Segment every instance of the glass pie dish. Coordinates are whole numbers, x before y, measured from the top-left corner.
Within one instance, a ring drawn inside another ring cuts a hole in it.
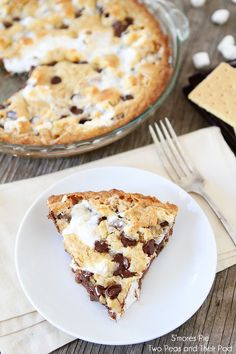
[[[155,113],[173,89],[178,75],[181,61],[182,42],[187,39],[189,31],[188,20],[174,1],[164,0],[140,0],[158,20],[161,25],[163,32],[169,37],[169,45],[171,49],[171,53],[169,60],[172,70],[171,76],[159,98],[142,113],[132,120],[120,127],[112,130],[105,134],[93,137],[94,138],[79,141],[67,144],[43,145],[43,146],[6,143],[7,142],[0,142],[0,152],[5,153],[12,154],[16,156],[45,157],[56,157],[69,156],[93,150],[109,144],[125,136],[137,127],[143,122]],[[2,89],[4,93],[9,94],[9,88],[6,81]],[[11,85],[15,89],[18,80],[11,78]],[[16,80],[16,84],[14,86],[14,80]]]

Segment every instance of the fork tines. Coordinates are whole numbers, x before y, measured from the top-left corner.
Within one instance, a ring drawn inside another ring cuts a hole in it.
[[[154,123],[154,127],[149,124],[149,129],[154,142],[160,151],[160,157],[162,161],[163,165],[167,172],[169,176],[172,180],[179,180],[184,177],[187,177],[191,174],[196,174],[196,171],[193,167],[188,158],[186,153],[183,148],[180,144],[178,140],[177,136],[168,118],[165,118],[164,121],[160,120],[159,125],[156,123]]]

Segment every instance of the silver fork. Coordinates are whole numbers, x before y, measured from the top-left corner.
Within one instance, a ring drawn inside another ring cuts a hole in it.
[[[157,123],[154,123],[154,127],[149,124],[149,129],[155,145],[159,148],[160,158],[167,173],[172,180],[183,188],[186,192],[193,192],[203,197],[219,219],[236,246],[236,234],[227,220],[213,201],[205,191],[204,188],[204,179],[192,164],[183,148],[179,142],[176,134],[168,118],[165,118],[165,120],[160,122],[160,128]]]

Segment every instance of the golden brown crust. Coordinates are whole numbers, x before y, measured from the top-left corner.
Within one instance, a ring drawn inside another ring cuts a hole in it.
[[[91,198],[96,198],[96,200],[99,196],[101,199],[104,198],[108,198],[113,196],[116,195],[122,199],[123,199],[129,202],[131,197],[137,200],[144,200],[151,203],[155,202],[161,205],[164,205],[161,201],[154,196],[146,195],[144,195],[140,193],[131,193],[116,189],[110,189],[112,190],[107,190],[96,192],[92,191],[82,192],[76,192],[67,194],[55,195],[51,195],[48,199],[49,203],[59,202],[64,195],[68,197],[74,197],[78,199],[78,200],[86,198],[90,199]],[[171,204],[167,203],[166,206],[170,207],[174,211],[177,207],[173,204]]]
[[[111,131],[124,125],[138,116],[154,103],[164,90],[171,73],[169,62],[170,50],[168,44],[168,39],[162,32],[159,24],[146,8],[135,0],[126,0],[77,1],[75,6],[71,1],[56,1],[56,6],[62,6],[61,15],[54,16],[51,11],[46,18],[33,21],[12,21],[19,16],[28,18],[35,9],[36,5],[35,1],[31,0],[22,2],[25,10],[25,15],[16,7],[4,2],[3,9],[8,15],[2,19],[2,23],[7,21],[13,24],[9,27],[0,29],[0,37],[7,39],[4,43],[0,43],[0,53],[8,70],[13,69],[20,70],[18,64],[14,66],[15,60],[24,57],[25,47],[28,51],[34,44],[24,38],[18,41],[13,41],[15,34],[21,35],[22,28],[29,28],[36,36],[35,42],[40,44],[40,40],[47,41],[48,33],[55,38],[68,38],[71,48],[63,48],[47,51],[40,58],[38,52],[34,53],[38,58],[35,64],[49,64],[54,61],[60,62],[53,66],[42,65],[33,70],[25,89],[18,92],[3,104],[7,107],[0,110],[0,141],[16,144],[41,145],[67,144],[95,137]],[[62,30],[59,25],[65,19],[67,15],[70,27]],[[58,84],[51,84],[49,78],[59,76],[63,81]],[[69,109],[74,106],[83,110],[83,114],[74,114]],[[85,36],[86,47],[79,46],[77,38]],[[83,8],[81,17],[75,18],[75,11]],[[51,1],[45,1],[45,6],[53,8]],[[79,91],[81,98],[70,99]],[[16,112],[14,117],[8,117],[9,111]],[[75,39],[79,50],[74,48]],[[73,61],[81,62],[86,64],[74,64]],[[104,42],[108,49],[104,52]],[[31,90],[31,94],[26,94],[27,90]],[[50,25],[50,31],[45,29]],[[51,95],[51,101],[47,99]]]
[[[154,196],[148,196],[138,193],[130,193],[122,191],[123,190],[111,189],[113,190],[95,192],[93,191],[81,192],[65,194],[57,195],[51,195],[48,199],[48,204],[49,208],[55,211],[59,211],[62,206],[61,201],[66,195],[68,205],[71,207],[79,202],[83,200],[92,200],[96,204],[102,204],[107,203],[110,198],[115,197],[129,204],[131,203],[140,203],[144,207],[150,206],[150,205],[164,209],[166,213],[177,214],[179,208],[174,204],[167,203],[163,203]]]
[[[63,236],[65,249],[71,256],[73,260],[73,266],[77,278],[86,288],[92,300],[97,300],[108,308],[112,318],[122,315],[126,308],[126,299],[132,295],[138,299],[142,279],[152,261],[163,248],[172,232],[173,227],[178,209],[174,204],[161,203],[157,198],[136,193],[127,193],[114,189],[109,191],[74,193],[48,197],[49,217]],[[109,292],[110,286],[121,289],[114,299],[110,297]],[[102,287],[104,294],[96,296],[96,287]]]

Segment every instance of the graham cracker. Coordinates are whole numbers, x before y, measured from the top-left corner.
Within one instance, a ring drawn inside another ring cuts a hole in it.
[[[233,127],[236,132],[236,69],[226,63],[222,63],[214,70],[189,94],[188,98],[193,102],[202,108],[211,113]]]

